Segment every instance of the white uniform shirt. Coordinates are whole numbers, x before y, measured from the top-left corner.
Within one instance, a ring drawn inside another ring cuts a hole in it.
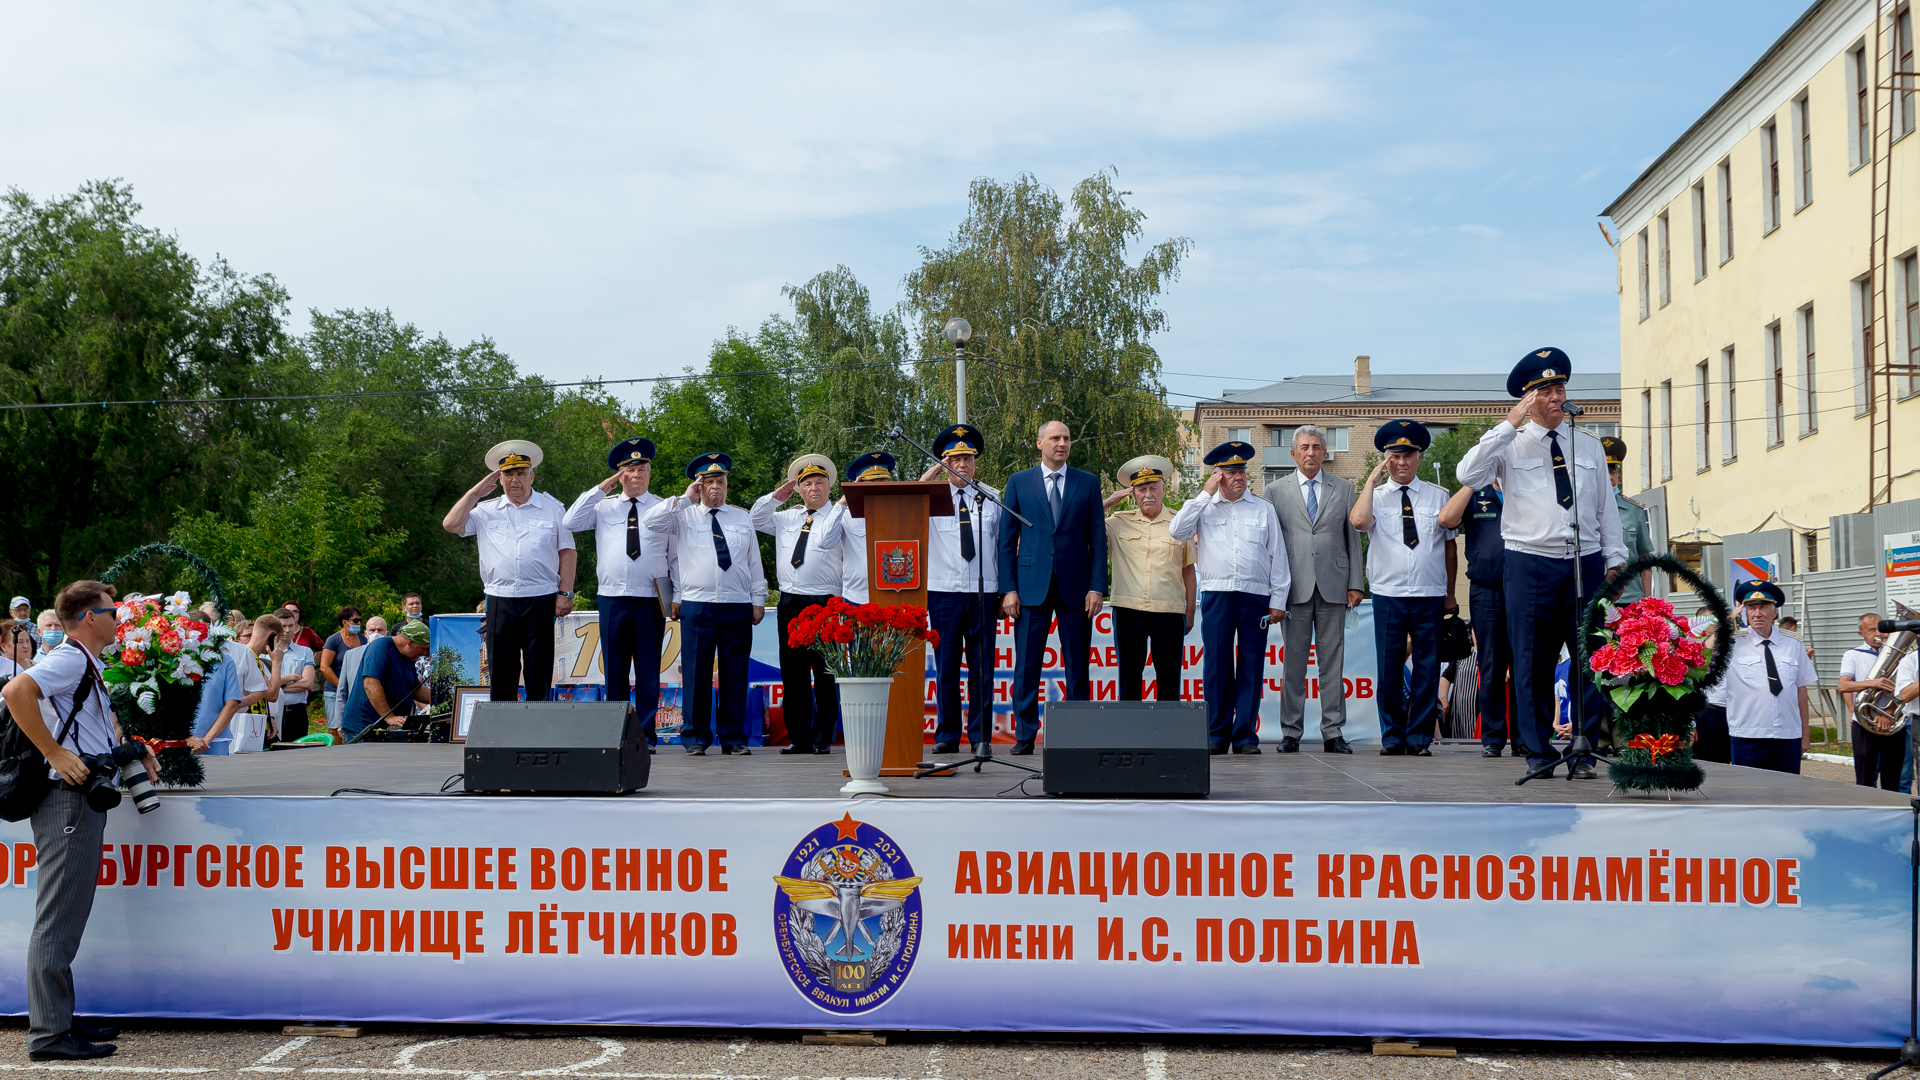
[[[516,506],[504,495],[478,504],[469,515],[462,535],[478,537],[478,558],[485,594],[502,597],[534,597],[559,592],[559,552],[576,548],[572,533],[563,525],[564,508],[555,498],[538,491],[532,493],[524,505]]]
[[[22,675],[29,676],[40,691],[39,707],[48,732],[57,738],[69,718],[74,695],[82,679],[87,677],[89,655],[83,646],[69,638],[66,643],[49,651]],[[116,743],[115,728],[105,684],[99,680],[100,661],[95,656],[92,660],[95,682],[80,710],[75,730],[60,744],[71,750],[87,754],[106,754]],[[49,776],[58,777],[57,771],[49,767]]]
[[[642,528],[671,536],[677,553],[679,573],[677,584],[678,598],[681,602],[765,604],[767,591],[756,533],[748,511],[729,505],[718,509],[718,519],[729,550],[731,567],[723,571],[719,566],[712,532],[713,512],[697,502],[691,504],[683,494],[661,501],[642,520]]]
[[[1449,496],[1445,491],[1416,477],[1412,484],[1405,485],[1413,507],[1419,545],[1410,549],[1405,545],[1400,494],[1404,486],[1390,481],[1376,486],[1372,496],[1373,526],[1368,534],[1367,576],[1373,593],[1394,598],[1443,597],[1448,593],[1445,553],[1447,544],[1457,533],[1440,525],[1437,519]]]
[[[1879,651],[1863,644],[1854,648],[1843,654],[1840,670],[1840,677],[1859,681],[1867,679],[1872,668],[1878,659]]]
[[[568,509],[562,523],[569,532],[593,531],[595,536],[597,596],[620,597],[657,597],[656,579],[675,577],[673,540],[670,535],[641,529],[640,556],[636,559],[627,555],[627,520],[630,508],[636,507],[641,520],[662,500],[650,491],[635,498],[622,494],[607,497],[597,485],[582,493]]]
[[[1818,677],[1801,641],[1776,626],[1770,639],[1763,639],[1749,629],[1735,637],[1725,682],[1729,732],[1732,736],[1753,739],[1800,739],[1801,729],[1798,689],[1813,684]],[[1771,651],[1782,687],[1780,695],[1772,695],[1769,689],[1764,652]],[[1771,640],[1770,650],[1762,650],[1762,640]]]
[[[978,494],[969,490],[963,492],[949,483],[944,487],[950,500],[964,498],[971,514],[974,534],[975,560],[967,561],[961,558],[959,518],[956,514],[930,517],[927,565],[927,587],[930,592],[973,593],[981,590],[981,573],[984,569],[984,589],[989,594],[998,593],[997,566],[998,538],[1001,511],[997,503],[980,500]],[[986,491],[997,497],[998,490],[982,484]]]
[[[1896,692],[1902,691],[1920,679],[1920,650],[1906,654],[1897,666],[1895,676]],[[1914,702],[1902,702],[1902,713],[1909,717],[1920,718],[1920,695]]]
[[[810,596],[838,596],[842,586],[841,548],[846,511],[830,502],[812,513],[813,522],[802,564],[798,569],[792,565],[792,556],[809,515],[804,504],[782,510],[770,492],[756,501],[750,512],[750,520],[755,529],[774,537],[777,580],[782,593]]]
[[[1169,528],[1174,540],[1197,539],[1196,570],[1200,592],[1242,592],[1268,596],[1270,608],[1285,610],[1291,579],[1287,551],[1276,514],[1270,502],[1246,492],[1232,502],[1204,491],[1183,504]]]
[[[1502,533],[1506,549],[1552,558],[1570,558],[1569,510],[1558,503],[1552,456],[1546,429],[1530,419],[1519,431],[1503,419],[1466,452],[1455,471],[1460,484],[1479,489],[1500,481],[1503,490]],[[1581,430],[1576,434],[1565,420],[1557,430],[1563,453],[1571,449],[1574,468],[1569,477],[1575,488],[1581,555],[1600,551],[1608,568],[1628,561],[1619,515],[1606,469],[1604,448],[1598,439]]]
[[[844,540],[842,551],[842,595],[847,602],[853,604],[865,604],[869,602],[869,590],[867,568],[866,520],[848,515],[843,519]]]

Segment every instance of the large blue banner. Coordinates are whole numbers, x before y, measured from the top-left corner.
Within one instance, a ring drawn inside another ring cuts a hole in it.
[[[124,805],[110,816],[99,895],[76,970],[80,1012],[108,1016],[1000,1030],[1168,1031],[1896,1046],[1905,1029],[1910,818],[1902,808],[1114,802],[448,799],[171,797],[145,818]],[[19,1013],[37,873],[27,827],[0,826],[0,1009]]]

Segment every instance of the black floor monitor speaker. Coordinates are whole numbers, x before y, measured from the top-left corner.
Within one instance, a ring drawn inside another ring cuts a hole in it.
[[[650,761],[635,709],[627,702],[482,702],[475,705],[464,752],[465,791],[480,793],[527,794],[616,794],[645,788],[648,780]]]
[[[1205,797],[1210,791],[1210,768],[1204,703],[1157,702],[1049,702],[1046,708],[1043,789],[1053,795]]]

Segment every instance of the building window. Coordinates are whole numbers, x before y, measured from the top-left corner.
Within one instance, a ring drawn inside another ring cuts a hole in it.
[[[1226,441],[1231,441],[1250,442],[1251,432],[1251,428],[1242,427],[1238,428],[1228,428],[1226,434]]]
[[[1327,430],[1330,441],[1328,448],[1330,454],[1344,452],[1349,449],[1349,436],[1350,428],[1344,427],[1335,427]]]
[[[1816,356],[1813,305],[1808,305],[1796,312],[1799,390],[1799,403],[1801,415],[1800,436],[1810,435],[1818,430],[1818,404],[1815,384]]]
[[[1198,447],[1187,447],[1185,454],[1185,463],[1190,466],[1194,466],[1199,464],[1200,453]]]
[[[1703,360],[1696,365],[1696,472],[1704,472],[1710,468],[1711,427],[1711,380],[1708,360]]]
[[[1850,290],[1854,317],[1854,328],[1852,345],[1854,354],[1853,373],[1855,384],[1855,395],[1856,416],[1864,416],[1872,410],[1872,378],[1874,371],[1874,356],[1872,275],[1868,274],[1852,282]]]
[[[1669,305],[1672,296],[1670,226],[1669,213],[1663,212],[1658,217],[1656,223],[1658,258],[1658,273],[1659,303],[1662,308]]]
[[[1721,429],[1723,462],[1732,462],[1737,458],[1736,413],[1737,387],[1735,349],[1732,345],[1722,350],[1722,378],[1724,386],[1723,411]]]
[[[1695,278],[1696,282],[1707,276],[1708,266],[1709,236],[1705,184],[1703,179],[1692,186],[1692,205],[1695,223],[1694,250]]]
[[[1901,272],[1897,295],[1900,299],[1897,329],[1902,339],[1896,343],[1903,354],[1904,364],[1920,368],[1920,253],[1910,253],[1899,260],[1898,264]],[[1920,375],[1910,374],[1904,377],[1906,394],[1920,393]]]
[[[1866,46],[1862,43],[1850,53],[1848,67],[1849,90],[1852,96],[1852,118],[1850,144],[1850,165],[1854,170],[1870,162],[1872,153],[1871,128],[1871,75],[1868,68]]]
[[[1639,314],[1639,321],[1646,321],[1650,316],[1649,244],[1647,229],[1641,229],[1637,235],[1637,279]]]
[[[1803,534],[1805,557],[1803,573],[1815,573],[1819,571],[1817,538],[1816,533],[1808,532]]]
[[[1652,455],[1651,448],[1653,444],[1652,390],[1643,390],[1641,397],[1641,418],[1642,446],[1646,448],[1639,456],[1641,463],[1641,490],[1649,489],[1653,486]]]
[[[1770,449],[1784,443],[1784,414],[1786,405],[1783,355],[1780,323],[1777,321],[1768,325],[1765,332],[1765,362],[1767,366],[1768,393],[1766,399],[1767,441]]]
[[[1763,233],[1770,233],[1781,225],[1779,141],[1777,123],[1769,121],[1761,130],[1761,147],[1763,171]]]
[[[1911,73],[1915,71],[1915,38],[1911,5],[1898,11],[1894,19],[1895,71]],[[1895,122],[1896,138],[1914,131],[1916,119],[1915,110],[1915,77],[1909,74],[1896,76]]]
[[[1660,384],[1660,420],[1661,424],[1660,447],[1660,463],[1661,479],[1663,483],[1672,480],[1672,380],[1666,380]]]
[[[1720,263],[1723,265],[1734,257],[1733,232],[1733,189],[1730,159],[1721,161],[1718,167],[1718,174],[1720,201]]]
[[[1810,204],[1812,200],[1810,131],[1810,108],[1808,95],[1804,93],[1794,100],[1793,112],[1795,141],[1796,211]]]

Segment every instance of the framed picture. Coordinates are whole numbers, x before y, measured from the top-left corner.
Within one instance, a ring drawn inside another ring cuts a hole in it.
[[[454,689],[453,725],[452,742],[466,742],[475,704],[488,700],[490,695],[490,687],[484,686],[459,686]]]

